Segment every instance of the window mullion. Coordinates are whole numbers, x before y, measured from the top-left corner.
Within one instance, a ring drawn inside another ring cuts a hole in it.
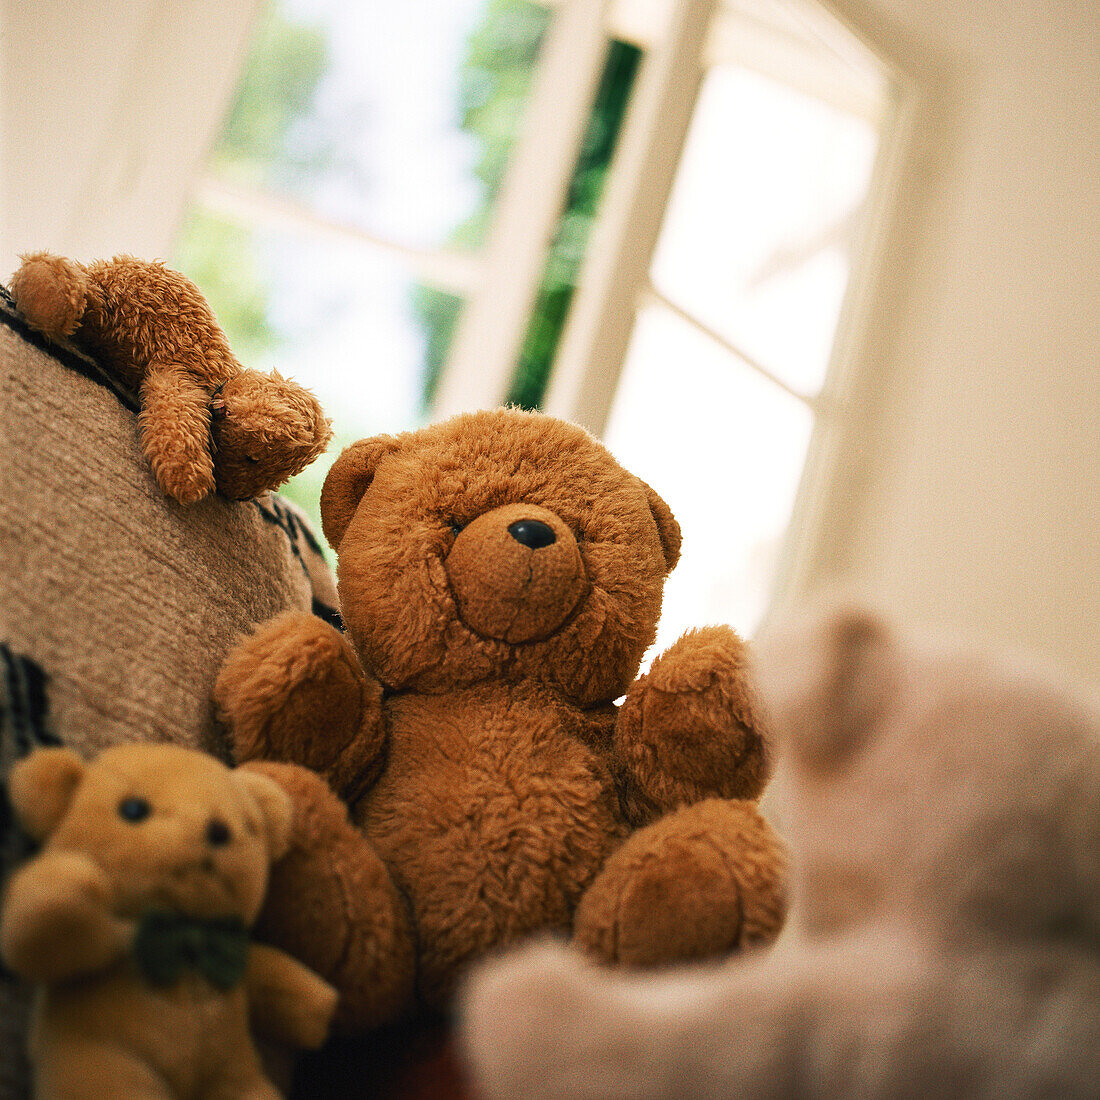
[[[456,295],[467,294],[479,281],[480,265],[478,256],[448,249],[427,249],[414,247],[367,231],[357,226],[318,214],[303,203],[268,192],[229,183],[212,176],[206,176],[199,182],[195,196],[205,209],[255,229],[297,233],[314,240],[330,240],[339,245],[352,246],[373,254],[387,255],[396,259],[420,282]]]
[[[816,414],[820,414],[825,410],[821,397],[806,393],[790,385],[748,352],[662,293],[650,283],[643,289],[639,306],[650,303],[666,310],[719,346],[744,365],[793,398],[808,406]]]
[[[555,362],[545,406],[548,412],[577,421],[599,434],[605,426],[630,337],[639,296],[648,284],[649,266],[703,74],[702,55],[711,18],[716,6],[713,0],[677,0],[665,37],[646,57],[635,88],[571,312]]]
[[[494,223],[483,255],[482,280],[465,306],[439,385],[435,412],[441,417],[465,409],[496,406],[506,398],[541,278],[546,251],[555,231],[604,62],[607,46],[605,23],[607,0],[569,0],[555,15],[540,53],[539,65],[522,130],[500,192]]]

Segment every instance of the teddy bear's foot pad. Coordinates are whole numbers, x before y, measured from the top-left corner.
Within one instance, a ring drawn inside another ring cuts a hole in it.
[[[609,859],[580,902],[574,926],[574,940],[589,954],[605,962],[644,967],[670,962],[700,959],[770,942],[781,929],[786,910],[785,873],[786,853],[783,844],[752,803],[712,799],[680,809],[635,834]]]

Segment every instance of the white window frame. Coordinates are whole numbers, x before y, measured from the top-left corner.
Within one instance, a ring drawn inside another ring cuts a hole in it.
[[[878,390],[872,321],[881,311],[897,208],[912,168],[915,128],[924,103],[915,80],[826,0],[815,0],[799,13],[805,34],[785,36],[767,16],[767,4],[744,0],[738,9],[709,0],[674,0],[645,6],[648,18],[636,19],[639,7],[623,1],[608,10],[608,32],[589,25],[584,56],[586,89],[592,91],[601,54],[592,33],[615,34],[646,47],[571,308],[554,361],[543,406],[546,412],[581,423],[598,436],[605,430],[639,307],[654,300],[724,347],[736,359],[806,405],[814,416],[810,444],[772,586],[769,610],[806,594],[835,572],[837,518],[853,508],[869,459],[860,443]],[[824,385],[819,393],[801,393],[654,288],[647,275],[704,72],[718,61],[737,61],[852,112],[875,117],[880,139]],[[526,294],[501,295],[509,274],[507,253],[501,252],[500,268],[481,283],[464,315],[460,341],[445,367],[437,411],[440,415],[506,401],[552,226],[549,219],[527,223],[530,232],[520,273]],[[850,68],[841,83],[807,40],[826,39]],[[556,212],[577,150],[567,156],[563,141],[553,162]],[[539,94],[561,104],[558,80],[570,80],[569,65],[546,72]],[[582,0],[561,0],[558,21],[578,16]],[[525,176],[533,157],[522,145],[516,157]],[[540,143],[538,126],[526,129],[522,143]],[[515,216],[505,205],[507,187],[498,214],[502,223]],[[572,100],[577,111],[590,111],[590,96]],[[869,57],[878,70],[877,80],[866,75]],[[884,113],[879,88],[890,89]],[[571,131],[578,142],[582,127],[577,119]],[[847,58],[844,31],[853,43]]]
[[[599,437],[606,426],[639,307],[655,301],[721,345],[730,355],[809,407],[814,419],[808,452],[772,587],[769,610],[811,590],[836,567],[838,518],[853,508],[868,457],[859,441],[878,392],[870,328],[881,310],[897,203],[905,191],[916,122],[923,105],[915,81],[827,0],[807,0],[795,28],[780,26],[790,7],[780,0],[535,0],[556,8],[542,48],[525,118],[498,196],[487,243],[479,252],[413,249],[319,217],[296,202],[246,192],[208,177],[198,187],[203,202],[250,224],[307,230],[396,255],[418,279],[466,300],[440,379],[432,414],[440,418],[468,409],[505,403],[611,39],[631,41],[645,50],[564,331],[556,353],[543,406],[547,412],[582,424]],[[735,61],[855,113],[877,112],[882,104],[859,72],[873,56],[891,93],[886,116],[879,119],[879,146],[824,386],[819,393],[801,393],[651,286],[648,271],[702,80],[711,64]],[[839,23],[856,44],[843,82],[812,42],[817,37],[843,56],[845,39],[835,30]]]
[[[482,277],[465,306],[439,382],[434,411],[441,417],[466,409],[496,406],[505,403],[540,284],[545,260],[559,220],[604,63],[608,42],[605,30],[608,0],[571,0],[557,8],[540,51],[539,64],[524,119],[497,201],[489,239],[483,253]]]
[[[899,251],[898,207],[919,201],[921,148],[936,125],[930,93],[937,88],[935,59],[913,55],[910,43],[895,40],[860,0],[818,0],[802,14],[808,26],[786,36],[777,17],[786,0],[547,0],[556,9],[541,55],[524,124],[499,194],[487,244],[480,252],[417,249],[321,218],[300,204],[200,177],[201,165],[244,61],[261,0],[194,0],[192,18],[180,19],[152,0],[74,0],[45,21],[12,12],[1,47],[0,100],[6,124],[0,178],[8,221],[0,226],[0,255],[12,269],[19,251],[43,247],[86,258],[126,250],[153,256],[167,254],[189,196],[251,225],[290,228],[395,255],[418,280],[460,296],[467,302],[437,391],[437,414],[502,403],[506,396],[612,36],[631,41],[645,49],[591,242],[553,368],[545,408],[603,432],[638,308],[656,295],[647,278],[650,260],[703,73],[716,59],[735,60],[815,94],[855,96],[837,106],[862,110],[859,80],[836,84],[805,38],[839,21],[878,58],[893,90],[857,248],[824,388],[819,395],[793,394],[810,405],[816,419],[803,475],[772,598],[804,592],[841,567],[843,533],[855,515],[868,462],[875,461],[861,444],[882,385],[875,372],[887,319],[896,308],[905,262]],[[769,378],[768,371],[672,303],[661,302]],[[83,28],[114,21],[121,33],[96,39]],[[866,16],[874,34],[863,34],[844,13]],[[80,109],[61,109],[80,87]]]

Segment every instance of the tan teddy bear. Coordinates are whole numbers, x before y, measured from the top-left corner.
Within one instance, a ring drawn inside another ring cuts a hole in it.
[[[771,771],[771,749],[749,679],[744,643],[726,626],[690,631],[637,679],[642,655],[654,639],[664,581],[679,557],[680,531],[666,503],[579,427],[515,409],[465,415],[417,432],[360,441],[342,452],[325,482],[321,504],[325,534],[336,549],[345,637],[310,615],[286,614],[263,626],[228,658],[215,692],[241,758],[292,762],[262,765],[294,794],[298,809],[295,836],[262,919],[264,934],[305,960],[340,988],[345,1025],[373,1025],[421,1004],[442,1006],[466,963],[542,929],[567,933],[599,960],[645,966],[724,953],[771,942],[784,919],[785,848],[756,808]],[[295,764],[319,771],[350,805],[352,817],[321,780]]]
[[[314,1047],[323,1043],[335,1006],[336,992],[315,974],[276,948],[249,944],[248,931],[264,897],[270,862],[285,851],[291,827],[291,801],[272,780],[244,769],[233,771],[203,753],[167,745],[127,745],[108,748],[87,766],[68,749],[38,749],[10,772],[9,795],[20,822],[43,849],[11,877],[0,912],[0,956],[15,973],[42,986],[32,1025],[30,1049],[38,1098],[156,1097],[203,1100],[273,1097],[280,1095],[264,1074],[250,1035],[250,1013],[257,1030],[290,1045]]]
[[[247,499],[280,485],[321,455],[332,436],[330,424],[312,394],[289,379],[245,369],[232,354],[225,336],[199,289],[186,277],[160,264],[123,256],[86,265],[45,253],[26,255],[11,281],[11,295],[31,327],[54,339],[74,337],[141,400],[139,420],[142,450],[162,491],[187,505],[215,490],[233,500]]]
[[[785,939],[767,956],[671,978],[627,978],[598,971],[564,948],[541,946],[483,969],[470,984],[465,1000],[464,1035],[475,1093],[487,1100],[628,1097],[650,1100],[686,1097],[915,1098],[1093,1100],[1100,1090],[1100,701],[1026,665],[898,636],[875,615],[839,608],[760,643],[760,685],[776,725],[789,795],[782,820],[791,835],[794,869],[792,915]]]

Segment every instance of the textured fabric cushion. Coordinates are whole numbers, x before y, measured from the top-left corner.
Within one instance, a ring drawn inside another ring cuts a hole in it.
[[[185,508],[160,493],[137,447],[136,402],[75,348],[51,345],[27,328],[4,293],[0,297],[0,882],[23,845],[10,819],[2,784],[11,763],[38,743],[62,742],[87,755],[116,742],[153,739],[224,753],[210,699],[214,677],[230,645],[249,627],[287,608],[309,609],[337,621],[335,583],[302,513],[277,496],[239,503],[215,497]],[[0,1100],[26,1096],[27,1082],[22,1050],[28,992],[8,975],[0,974]]]

